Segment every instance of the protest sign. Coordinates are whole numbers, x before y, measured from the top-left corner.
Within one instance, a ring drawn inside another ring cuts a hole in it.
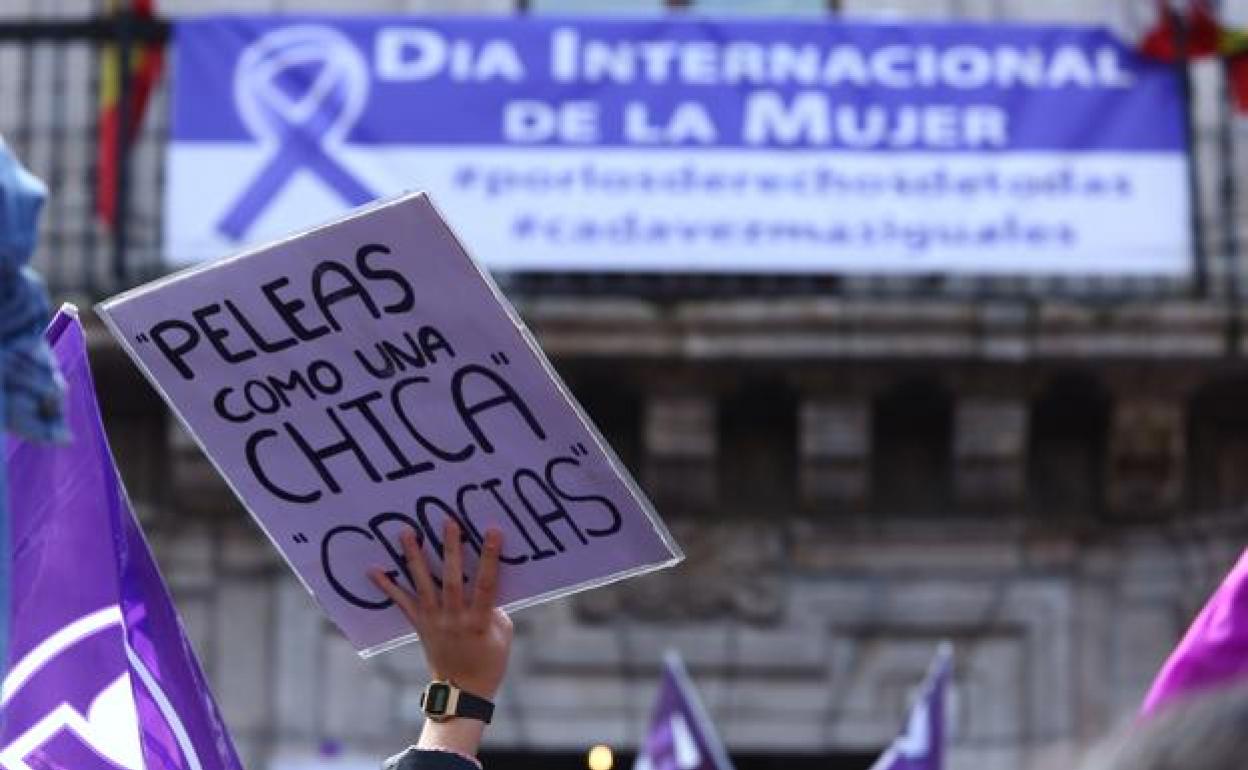
[[[367,568],[386,565],[398,576],[402,560],[398,537],[404,528],[414,528],[437,572],[445,520],[460,522],[472,572],[487,528],[498,527],[505,537],[500,601],[513,609],[675,563],[681,551],[642,495],[568,393],[514,311],[463,248],[424,195],[409,195],[362,210],[341,220],[257,250],[181,273],[108,300],[99,309],[114,334],[152,381],[321,605],[363,655],[373,654],[413,638],[402,614],[366,579]]]

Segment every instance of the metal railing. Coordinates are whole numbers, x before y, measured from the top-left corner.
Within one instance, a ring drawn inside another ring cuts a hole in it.
[[[78,20],[0,20],[0,130],[22,160],[47,182],[51,192],[41,223],[41,238],[36,264],[58,298],[89,301],[128,287],[160,273],[161,190],[166,119],[163,82],[158,88],[134,143],[118,143],[113,161],[118,169],[116,223],[108,227],[96,217],[97,197],[101,76],[106,48],[111,48],[122,62],[132,60],[139,45],[166,45],[169,23],[122,14],[113,17]],[[117,92],[126,101],[132,84],[125,65],[114,68]],[[119,134],[128,132],[122,117]]]

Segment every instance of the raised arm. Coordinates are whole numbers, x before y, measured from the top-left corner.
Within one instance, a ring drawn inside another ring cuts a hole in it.
[[[417,592],[413,593],[395,583],[380,568],[370,572],[371,579],[399,606],[418,633],[434,680],[422,700],[427,717],[418,744],[387,762],[387,770],[472,770],[479,765],[476,754],[493,709],[492,702],[504,677],[513,634],[512,623],[506,614],[496,607],[502,533],[492,529],[486,535],[476,577],[470,591],[465,592],[460,528],[449,519],[444,532],[444,571],[441,590],[437,589],[419,544],[411,530],[402,535],[407,571]]]

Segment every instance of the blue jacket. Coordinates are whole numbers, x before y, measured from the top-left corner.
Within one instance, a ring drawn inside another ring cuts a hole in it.
[[[63,384],[42,336],[50,313],[41,283],[27,265],[35,246],[39,213],[46,196],[46,188],[16,160],[0,137],[0,431],[7,429],[33,440],[57,440],[66,438],[61,405]],[[0,494],[0,507],[5,498]]]

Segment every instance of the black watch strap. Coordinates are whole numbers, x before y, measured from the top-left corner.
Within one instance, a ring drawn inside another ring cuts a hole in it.
[[[456,716],[477,719],[487,724],[491,723],[492,715],[496,706],[490,701],[461,689],[455,715]]]

